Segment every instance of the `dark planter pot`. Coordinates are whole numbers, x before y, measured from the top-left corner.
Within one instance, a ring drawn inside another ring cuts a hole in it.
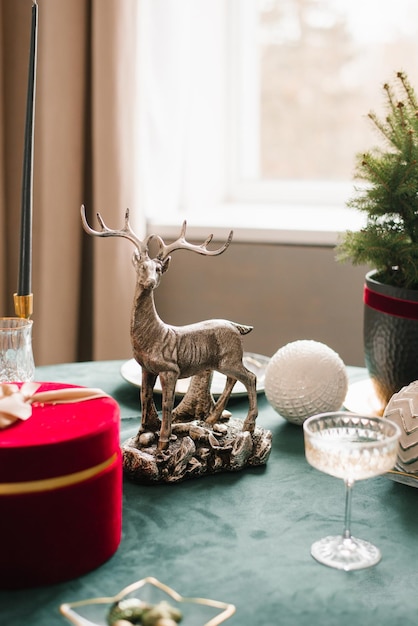
[[[365,363],[374,385],[375,390],[383,409],[389,401],[393,394],[398,392],[401,388],[418,379],[418,291],[399,288],[379,282],[376,278],[376,271],[367,273],[364,294],[364,337]]]

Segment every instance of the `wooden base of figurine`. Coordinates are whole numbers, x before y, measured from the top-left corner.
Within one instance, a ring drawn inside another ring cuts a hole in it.
[[[158,433],[149,431],[141,432],[135,437],[129,438],[122,445],[124,475],[136,483],[172,483],[222,472],[238,471],[250,467],[266,464],[271,451],[272,433],[256,426],[254,433],[242,430],[243,420],[231,418],[228,422],[209,425],[203,421],[195,420],[191,422],[175,423],[172,427],[172,436],[167,450],[161,451],[157,450]]]

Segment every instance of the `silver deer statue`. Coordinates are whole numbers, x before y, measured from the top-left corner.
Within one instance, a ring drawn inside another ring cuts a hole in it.
[[[208,250],[207,246],[213,238],[211,234],[202,245],[191,244],[185,240],[186,225],[184,221],[179,239],[167,245],[160,236],[152,234],[141,240],[133,231],[129,222],[129,210],[126,211],[124,227],[119,230],[112,230],[105,225],[101,215],[97,213],[100,230],[95,230],[88,225],[84,205],[81,211],[83,227],[88,234],[101,237],[124,237],[133,243],[135,247],[132,261],[137,275],[135,293],[131,317],[131,340],[134,357],[142,369],[141,401],[142,413],[140,433],[148,430],[159,431],[158,450],[162,451],[168,448],[171,435],[176,382],[180,378],[193,377],[197,382],[194,388],[202,390],[202,385],[210,385],[211,373],[216,370],[227,376],[224,390],[206,417],[206,423],[214,424],[221,416],[236,381],[241,381],[248,391],[249,409],[243,425],[243,431],[254,433],[257,409],[256,376],[243,365],[243,351],[241,335],[248,333],[253,327],[219,319],[209,320],[183,326],[174,326],[164,323],[157,314],[153,293],[169,266],[171,255],[174,251],[183,249],[210,256],[218,255],[226,250],[232,239],[232,230],[224,246],[215,250]],[[159,375],[162,391],[162,416],[161,423],[153,399],[153,389]],[[157,243],[157,255],[152,259],[149,255],[149,245],[152,239]]]

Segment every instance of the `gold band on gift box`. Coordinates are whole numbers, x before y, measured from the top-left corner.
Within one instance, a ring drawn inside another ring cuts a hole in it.
[[[66,475],[51,478],[32,481],[27,481],[12,483],[0,483],[0,495],[19,495],[23,494],[43,492],[70,486],[83,482],[91,478],[96,476],[109,467],[117,460],[117,453],[114,453],[109,459],[93,467]]]
[[[14,295],[14,301],[15,313],[17,317],[22,318],[29,319],[33,312],[33,294],[23,295],[18,295],[16,292]]]

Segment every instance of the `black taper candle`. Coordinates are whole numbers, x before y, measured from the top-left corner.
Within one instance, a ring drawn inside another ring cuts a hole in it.
[[[20,236],[20,251],[18,285],[17,296],[23,296],[31,294],[32,249],[32,216],[33,194],[33,156],[35,101],[36,81],[37,37],[38,6],[35,0],[32,6],[32,16],[27,97],[26,119],[24,143],[22,189]]]

